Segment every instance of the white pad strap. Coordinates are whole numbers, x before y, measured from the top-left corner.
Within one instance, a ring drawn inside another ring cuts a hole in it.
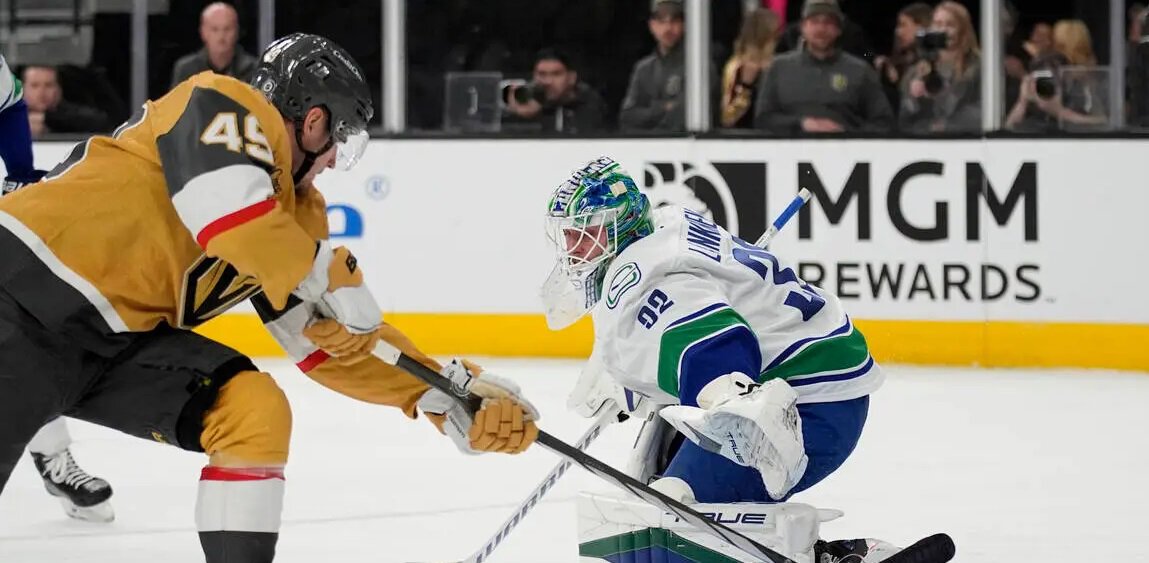
[[[693,442],[708,451],[719,454],[741,465],[758,469],[768,492],[773,499],[781,499],[799,482],[809,461],[805,453],[800,419],[797,409],[797,394],[784,380],[774,379],[760,386],[745,374],[736,372],[719,377],[704,387],[697,396],[700,408],[677,405],[662,409],[660,415]]]

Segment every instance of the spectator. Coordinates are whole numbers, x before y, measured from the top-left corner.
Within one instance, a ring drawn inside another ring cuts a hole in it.
[[[239,32],[238,15],[233,7],[223,2],[216,2],[207,6],[201,14],[200,27],[200,36],[204,46],[198,51],[180,58],[173,66],[171,88],[192,76],[204,71],[210,71],[235,77],[245,82],[249,80],[257,62],[255,58],[237,44]]]
[[[803,9],[801,25],[804,49],[778,56],[767,72],[760,87],[755,119],[756,127],[776,134],[789,135],[801,132],[830,133],[857,131],[889,131],[894,115],[882,90],[877,72],[862,59],[841,51],[834,46],[841,32],[842,15],[836,0],[808,0]]]
[[[1036,22],[1032,28],[1029,39],[1022,46],[1030,56],[1030,60],[1045,56],[1052,50],[1052,39],[1053,29],[1047,22]]]
[[[1128,107],[1129,115],[1129,124],[1142,129],[1149,128],[1149,35],[1149,26],[1143,21],[1140,26],[1142,35],[1139,41],[1133,46],[1128,63],[1128,77],[1127,81],[1129,101]],[[1149,18],[1149,10],[1143,10],[1141,19]]]
[[[568,57],[555,49],[545,49],[536,56],[532,82],[507,92],[506,101],[508,113],[504,113],[503,125],[505,130],[581,134],[602,131],[605,109],[604,104],[598,93],[587,84],[578,80],[578,73],[572,67]],[[526,103],[518,103],[517,96],[526,96]]]
[[[48,66],[30,65],[24,69],[22,76],[23,86],[23,96],[28,109],[30,129],[34,138],[38,138],[47,133],[82,133],[105,132],[113,127],[107,114],[101,110],[73,103],[63,99],[56,68]]]
[[[756,89],[760,73],[769,67],[773,59],[779,31],[780,20],[776,13],[767,8],[759,8],[745,15],[740,33],[734,44],[734,53],[725,66],[722,79],[721,127],[748,129],[753,127],[754,106],[756,99]]]
[[[619,118],[621,129],[671,132],[685,130],[685,64],[684,51],[681,45],[684,31],[684,16],[682,0],[653,0],[649,28],[656,42],[656,51],[636,63],[632,72],[629,86],[621,107]]]
[[[1127,9],[1128,28],[1127,26],[1127,61],[1132,60],[1134,52],[1142,40],[1145,22],[1146,10],[1146,5],[1139,3],[1135,3]]]
[[[1016,9],[1009,0],[1003,0],[1000,14],[1001,18],[1002,37],[1005,41],[1004,49],[1005,53],[1003,64],[1005,72],[1003,93],[1005,102],[1004,107],[1012,107],[1020,95],[1020,84],[1028,72],[1028,54],[1023,47],[1023,42],[1016,35],[1018,14]]]
[[[1006,128],[1028,132],[1051,132],[1060,129],[1097,128],[1106,124],[1108,120],[1100,85],[1088,75],[1078,74],[1067,76],[1063,71],[1066,66],[1095,67],[1097,63],[1093,50],[1089,30],[1082,20],[1061,20],[1053,27],[1053,54],[1035,60],[1031,66],[1032,72],[1022,81],[1021,94],[1006,119]]]
[[[835,42],[835,48],[860,58],[868,60],[873,59],[874,53],[870,46],[864,29],[843,14],[839,26],[840,31],[838,38]],[[787,26],[780,39],[777,49],[778,53],[801,50],[804,37],[802,30],[802,22],[798,21]]]
[[[917,44],[917,34],[930,26],[933,10],[927,3],[917,2],[904,7],[899,11],[895,30],[893,50],[889,57],[881,55],[875,57],[874,64],[882,81],[882,86],[892,107],[898,107],[900,98],[899,85],[907,70],[920,60]]]
[[[970,15],[966,8],[957,2],[945,1],[934,8],[931,31],[944,32],[946,39],[946,47],[939,50],[923,50],[924,60],[918,62],[903,80],[903,89],[899,115],[901,130],[915,133],[934,132],[966,132],[979,131],[981,127],[981,85],[980,52]]]

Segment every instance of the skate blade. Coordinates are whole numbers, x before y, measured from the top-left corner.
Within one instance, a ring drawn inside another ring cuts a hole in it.
[[[89,507],[81,507],[74,504],[66,498],[59,498],[60,502],[68,516],[74,519],[88,522],[101,523],[109,523],[114,521],[115,516],[110,501],[106,501]]]

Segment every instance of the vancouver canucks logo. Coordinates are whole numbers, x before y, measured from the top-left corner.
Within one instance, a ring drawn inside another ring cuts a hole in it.
[[[638,284],[641,279],[641,272],[636,263],[630,262],[622,266],[617,270],[607,286],[606,299],[606,304],[609,309],[614,309],[618,304],[622,295],[627,291]]]

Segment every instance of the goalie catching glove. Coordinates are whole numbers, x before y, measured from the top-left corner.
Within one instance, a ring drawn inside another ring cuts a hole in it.
[[[705,385],[696,397],[700,408],[679,405],[664,407],[659,415],[701,448],[721,455],[740,465],[758,469],[769,496],[776,500],[782,500],[800,480],[806,469],[808,458],[805,452],[800,418],[797,409],[797,394],[784,380],[775,379],[760,385],[743,373],[734,372],[720,377]]]
[[[519,387],[511,381],[489,374],[478,375],[483,371],[477,365],[456,359],[444,367],[440,374],[452,381],[453,385],[483,399],[481,409],[472,415],[456,400],[439,390],[432,388],[425,392],[417,404],[440,431],[452,439],[460,450],[469,454],[492,452],[517,454],[525,450],[538,437],[538,429],[535,423],[539,418],[538,410],[522,396]]]

